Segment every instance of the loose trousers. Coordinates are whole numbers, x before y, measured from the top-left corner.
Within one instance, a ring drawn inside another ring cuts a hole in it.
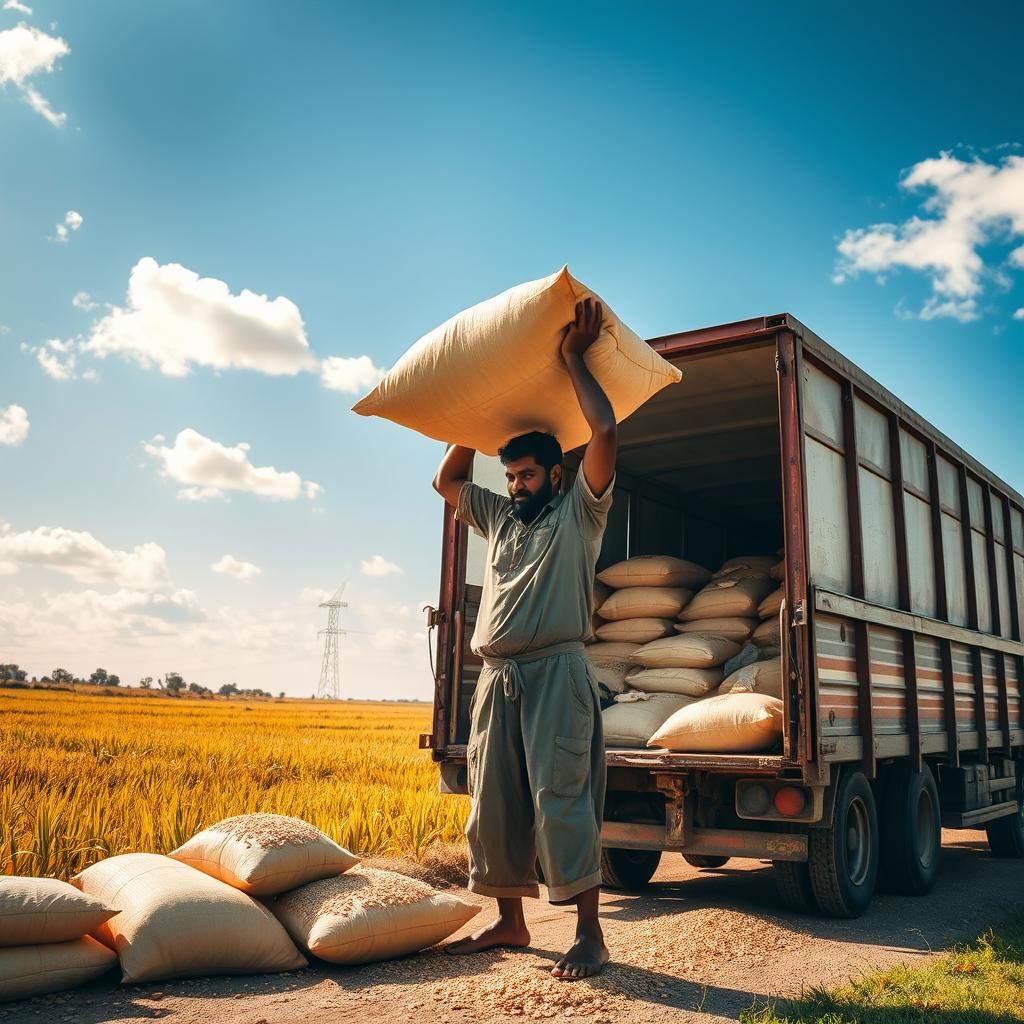
[[[570,643],[505,660],[486,658],[472,702],[471,727],[467,756],[471,810],[466,828],[470,854],[470,890],[494,897],[539,896],[536,868],[538,861],[552,902],[565,902],[600,883],[600,834],[606,786],[606,767],[598,691],[579,643]]]

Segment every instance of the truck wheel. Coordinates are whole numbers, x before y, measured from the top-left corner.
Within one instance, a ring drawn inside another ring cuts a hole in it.
[[[997,857],[1006,858],[1024,858],[1024,774],[1018,777],[1016,790],[1018,807],[1017,812],[994,820],[986,826],[988,841],[992,854]],[[1018,762],[1018,773],[1023,769]]]
[[[657,869],[661,858],[661,851],[623,849],[619,848],[601,848],[601,868],[604,885],[612,889],[631,890],[642,889],[650,881]]]
[[[706,868],[710,869],[719,868],[725,865],[731,858],[724,856],[683,854],[684,861],[697,868]]]
[[[814,828],[809,829],[809,856],[808,865],[813,894],[820,910],[829,916],[845,918],[857,917],[864,913],[870,904],[875,889],[879,858],[877,814],[871,787],[861,771],[843,772],[836,795],[833,824],[828,829]]]
[[[816,913],[818,909],[815,900],[807,864],[803,862],[775,861],[772,866],[777,888],[781,901],[786,908],[795,912],[807,914]]]
[[[888,891],[913,896],[923,895],[932,889],[938,874],[941,845],[941,813],[938,793],[932,772],[928,768],[918,771],[905,761],[895,767],[883,781],[879,811],[880,847],[879,884]]]

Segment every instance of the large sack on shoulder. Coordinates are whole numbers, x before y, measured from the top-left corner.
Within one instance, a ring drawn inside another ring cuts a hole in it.
[[[598,580],[615,589],[634,587],[685,587],[690,589],[702,586],[711,578],[711,572],[698,564],[683,559],[665,555],[634,556],[616,563],[597,574]]]
[[[774,583],[767,574],[750,574],[748,570],[743,569],[715,578],[696,594],[679,616],[684,622],[710,618],[733,617],[756,618],[759,603],[774,587]]]
[[[728,693],[705,698],[674,713],[650,738],[647,746],[682,752],[740,753],[765,751],[771,748],[782,735],[783,719],[783,703],[776,698],[752,693]]]
[[[620,642],[608,642],[588,645],[583,651],[590,664],[595,679],[613,693],[622,691],[625,686],[625,677],[633,667],[631,656],[640,645],[636,643]]]
[[[116,908],[101,900],[81,892],[69,883],[55,879],[0,875],[0,946],[26,946],[44,943],[61,943],[80,938],[119,912]]]
[[[118,958],[116,953],[88,935],[73,940],[0,948],[0,1003],[71,989],[101,976],[117,964]],[[42,1019],[56,1019],[48,1015]]]
[[[628,642],[642,644],[670,635],[674,628],[673,620],[666,618],[649,618],[645,617],[603,623],[596,631],[597,638],[602,641],[613,642]]]
[[[103,859],[75,876],[72,882],[85,892],[118,906],[121,913],[96,928],[92,935],[119,954],[125,983],[200,976],[281,972],[308,966],[276,918],[260,903],[231,886],[178,861],[157,854],[135,853]]]
[[[676,667],[695,668],[710,668],[718,666],[740,651],[739,644],[715,634],[700,632],[691,632],[653,641],[641,647],[631,656],[635,664],[648,668]]]
[[[785,591],[784,586],[780,586],[761,601],[758,607],[758,613],[761,619],[765,619],[773,617],[777,617],[781,609],[785,596]]]
[[[738,643],[742,643],[748,639],[758,624],[758,619],[738,617],[721,617],[697,620],[690,622],[680,622],[675,627],[676,631],[683,633],[698,632],[713,633],[724,637]]]
[[[628,691],[616,698],[616,702],[602,711],[602,725],[605,747],[634,748],[644,748],[648,740],[673,713],[693,702],[696,698],[677,694],[663,693],[648,694]]]
[[[321,831],[301,819],[273,814],[256,813],[228,818],[203,830],[168,855],[253,896],[273,895],[317,879],[340,874],[359,863],[359,858],[337,844]]]
[[[373,390],[353,407],[358,414],[381,416],[436,439],[466,446],[492,456],[512,437],[534,430],[553,432],[566,452],[588,441],[592,432],[584,417],[560,352],[563,328],[574,319],[576,303],[595,294],[563,269],[555,274],[513,288],[461,312],[420,339],[408,350]],[[602,300],[604,320],[600,334],[583,358],[607,396],[618,421],[622,421],[662,388],[681,379],[681,373],[623,324]]]
[[[781,698],[783,681],[781,657],[750,663],[732,673],[722,683],[719,689],[719,693],[751,692]]]
[[[318,957],[333,963],[356,964],[395,958],[419,951],[448,937],[479,912],[480,907],[434,889],[423,882],[391,871],[358,867],[341,876],[310,883],[276,898],[271,907],[296,943]]]
[[[717,668],[662,667],[664,668],[634,669],[625,677],[625,684],[636,690],[651,693],[671,693],[695,697],[705,696],[720,685],[722,681],[722,670]]]
[[[674,587],[664,587],[639,586],[625,588],[613,591],[598,611],[602,619],[610,621],[644,617],[673,618],[679,614],[693,595],[691,590]]]

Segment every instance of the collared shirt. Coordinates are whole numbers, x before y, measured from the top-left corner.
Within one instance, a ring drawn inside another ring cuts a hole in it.
[[[594,571],[612,500],[614,479],[600,498],[594,496],[581,469],[567,494],[555,494],[529,526],[522,523],[514,516],[512,500],[467,481],[460,490],[457,515],[487,540],[488,548],[483,592],[471,649],[479,656],[509,658],[560,643],[586,640],[591,632]]]

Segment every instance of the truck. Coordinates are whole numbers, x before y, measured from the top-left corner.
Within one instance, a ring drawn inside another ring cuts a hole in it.
[[[648,884],[665,852],[677,852],[697,867],[714,868],[737,856],[771,863],[782,903],[791,910],[852,918],[866,911],[877,888],[913,896],[929,891],[939,870],[942,829],[985,829],[992,856],[1024,858],[1024,497],[791,315],[784,313],[657,337],[647,343],[683,371],[683,381],[659,392],[620,425],[616,485],[597,570],[634,555],[675,555],[714,569],[732,556],[780,552],[785,559],[781,615],[784,720],[780,744],[763,755],[607,748],[607,796],[601,833],[604,884],[629,890]],[[438,764],[441,792],[465,794],[469,704],[482,664],[469,648],[484,574],[484,543],[446,508],[443,521],[440,596],[427,621],[435,629],[433,729],[419,741]],[[502,493],[505,482],[496,461],[477,455],[473,478]],[[566,476],[579,469],[578,451],[567,455]]]

